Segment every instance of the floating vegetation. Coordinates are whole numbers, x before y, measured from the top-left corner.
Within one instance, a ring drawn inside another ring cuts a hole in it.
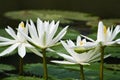
[[[58,21],[58,20],[62,22],[60,23],[70,23],[76,21],[84,21],[88,22],[89,21],[93,21],[98,19],[98,17],[94,16],[90,15],[92,14],[78,12],[64,11],[50,10],[25,10],[23,11],[14,11],[5,13],[5,16],[9,18],[21,20],[25,21],[31,19],[36,22],[36,18],[38,17],[43,20],[48,20],[46,21],[50,20],[49,21],[53,20]]]
[[[0,72],[9,71],[15,70],[15,67],[10,65],[4,64],[0,64]]]

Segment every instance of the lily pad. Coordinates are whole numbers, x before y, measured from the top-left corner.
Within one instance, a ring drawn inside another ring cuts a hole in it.
[[[119,18],[117,19],[104,19],[102,20],[105,26],[110,27],[115,25],[120,24],[120,19]],[[96,19],[95,21],[91,21],[87,22],[87,25],[94,27],[91,29],[96,30],[98,26],[98,21]]]
[[[79,73],[80,75],[79,71],[79,67],[80,69],[79,65],[72,66],[70,65],[64,65],[66,66],[60,65],[49,65],[48,63],[48,74],[56,77],[59,79],[60,79],[64,80],[63,79],[67,80],[64,78],[70,78],[70,80],[72,79],[74,80],[78,79],[79,80]],[[99,78],[99,64],[97,63],[93,64],[89,65],[91,66],[86,66],[84,67],[84,71],[86,79],[87,80],[98,80]],[[36,64],[28,64],[24,66],[24,69],[25,73],[33,74],[34,75],[41,76],[43,75],[43,71],[42,64],[38,64],[40,63]],[[117,72],[115,73],[112,71],[105,69],[104,72],[104,80],[111,80],[116,79],[114,80],[119,80],[120,78],[119,79],[120,72]]]
[[[120,71],[120,64],[107,64],[106,63],[105,68],[115,71]]]
[[[45,80],[43,79],[38,78],[34,77],[30,77],[20,76],[17,76],[13,77],[8,77],[1,80]]]
[[[91,21],[96,20],[99,18],[95,16],[93,16],[90,14],[78,12],[63,11],[49,10],[25,10],[23,11],[14,11],[5,13],[5,16],[13,19],[17,19],[27,21],[25,20],[31,19],[36,22],[36,18],[38,18],[38,17],[43,20],[53,20],[58,21],[58,20],[62,22],[60,23],[68,23],[72,22],[76,20],[81,21],[79,20],[86,21]]]
[[[15,67],[10,65],[4,64],[0,64],[0,72],[9,71],[15,70]]]
[[[68,29],[66,35],[61,39],[66,39],[64,40],[68,39],[67,40],[71,39],[72,40],[76,40],[77,36],[80,35],[80,32],[76,30],[72,29]],[[56,34],[58,34],[58,32],[59,32],[64,28],[60,27],[59,26],[57,33]]]
[[[90,63],[92,64],[88,66],[84,66],[84,71],[86,78],[86,80],[99,80],[99,65],[101,64],[97,63]],[[106,66],[109,66],[111,64],[105,64],[104,71],[104,80],[114,80],[112,79],[119,80],[120,79],[119,74],[120,76],[120,72],[115,70],[114,71],[107,68]],[[78,71],[80,67],[77,65],[71,65],[73,66],[67,65],[59,65],[59,67],[61,67],[65,69],[74,70]]]
[[[71,71],[72,70],[67,70],[60,68],[56,66],[50,65],[48,65],[48,74],[58,78],[58,79],[71,78],[76,78],[77,77],[78,79],[79,75],[79,72]],[[24,66],[24,71],[27,75],[27,73],[39,76],[41,76],[42,78],[43,74],[43,69],[42,64],[38,63],[36,64],[28,64]],[[73,73],[74,74],[69,74],[69,73]]]

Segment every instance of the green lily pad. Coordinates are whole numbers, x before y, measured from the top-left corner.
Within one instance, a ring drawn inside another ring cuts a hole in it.
[[[102,20],[105,26],[110,27],[116,25],[120,23],[120,19],[104,19]],[[96,30],[98,26],[98,21],[96,19],[95,21],[91,21],[87,22],[87,25],[92,26],[94,27],[91,29]]]
[[[106,63],[105,68],[115,71],[120,71],[120,64],[107,64]]]
[[[72,71],[70,70],[66,70],[53,65],[48,65],[48,74],[58,78],[58,79],[71,78],[76,78],[77,77],[78,79],[79,75],[79,72]],[[38,63],[36,64],[28,64],[24,66],[24,72],[27,73],[39,76],[43,76],[43,69],[42,64]],[[69,74],[69,73],[73,73],[74,74]]]
[[[97,63],[90,63],[92,64],[88,66],[84,66],[84,71],[86,78],[86,80],[99,80],[99,65],[101,64]],[[107,68],[106,66],[112,65],[110,64],[105,64],[104,71],[104,80],[114,80],[112,79],[119,80],[120,79],[119,74],[120,76],[120,72],[115,70],[114,71]],[[67,65],[59,65],[59,67],[66,69],[79,71],[78,70],[81,68],[77,65],[71,65],[73,66]],[[118,65],[119,65],[119,64],[118,63]]]
[[[68,29],[66,34],[65,35],[62,39],[66,39],[64,40],[68,39],[67,40],[71,39],[72,40],[76,40],[77,36],[80,35],[80,32],[76,30],[72,29]],[[59,32],[64,28],[60,27],[59,26],[57,33],[56,34],[58,34],[58,32]]]
[[[20,76],[17,76],[13,77],[8,77],[1,80],[45,80],[43,79],[34,77],[30,77]]]
[[[68,23],[72,22],[76,20],[81,21],[79,20],[86,21],[91,21],[96,20],[99,18],[95,16],[93,16],[90,14],[78,12],[63,11],[49,10],[25,10],[23,11],[14,11],[5,13],[5,16],[13,19],[18,19],[26,21],[26,20],[31,19],[36,22],[36,18],[38,18],[38,17],[43,20],[53,20],[58,21],[58,20],[62,22],[60,23]]]
[[[79,73],[80,75],[79,71],[79,67],[80,69],[79,65],[71,65],[73,66],[69,65],[49,65],[48,63],[48,74],[56,77],[59,79],[63,79],[61,80],[65,79],[66,80],[65,78],[69,78],[74,80],[79,79]],[[84,66],[84,71],[86,80],[98,80],[99,78],[99,64],[97,63],[93,64],[89,65],[91,66]],[[25,73],[33,74],[34,75],[41,76],[43,75],[43,71],[42,64],[38,64],[40,63],[36,64],[28,64],[24,66],[24,69]],[[114,71],[109,70],[105,69],[104,72],[104,80],[114,80],[112,79],[118,80],[120,79],[119,74],[120,76],[120,72],[117,72],[117,70],[114,74]]]
[[[120,47],[116,47],[118,46],[114,47],[116,46],[112,47],[106,47],[105,50],[105,54],[111,54],[112,57],[115,57],[120,58],[120,53],[119,55],[120,51]]]
[[[9,71],[15,70],[15,67],[10,65],[4,64],[0,64],[0,72]]]
[[[1,80],[45,80],[42,78],[33,77],[27,76],[16,76],[12,77],[8,77]],[[57,77],[50,76],[48,80],[62,80],[60,79],[55,78]],[[64,80],[75,80],[75,79],[67,78],[65,79],[61,79]],[[76,79],[76,80],[77,80],[78,79]]]

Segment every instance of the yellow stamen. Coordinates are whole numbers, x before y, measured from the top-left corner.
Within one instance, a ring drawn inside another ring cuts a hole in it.
[[[83,45],[84,44],[81,40],[80,43],[80,45]]]
[[[107,33],[107,29],[105,25],[104,27],[104,33],[106,36]]]
[[[18,25],[20,25],[20,27],[24,28],[24,23],[22,22]]]

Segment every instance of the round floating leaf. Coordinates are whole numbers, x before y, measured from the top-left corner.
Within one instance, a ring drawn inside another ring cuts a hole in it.
[[[62,39],[66,39],[69,40],[67,39],[76,40],[77,36],[80,35],[79,31],[72,29],[68,29],[66,34],[65,35]],[[64,28],[60,27],[59,26],[57,33],[56,34],[58,34],[58,32],[59,32]]]
[[[7,38],[11,38],[9,34],[4,30],[6,29],[0,29],[0,36],[7,37]]]
[[[70,78],[70,80],[79,79],[79,73],[80,75],[79,71],[79,67],[80,69],[79,65],[73,65],[75,66],[71,65],[73,66],[69,65],[49,65],[48,63],[48,71],[49,75],[51,75],[58,78],[58,79],[67,80],[64,78]],[[87,80],[98,80],[99,78],[99,64],[97,63],[93,64],[89,65],[91,66],[84,66],[84,71],[86,79]],[[28,73],[35,75],[37,75],[42,76],[43,72],[42,64],[27,64],[24,68],[25,72]],[[116,79],[114,80],[119,80],[120,78],[119,79],[120,72],[116,71],[116,72],[109,70],[105,69],[104,72],[104,80],[111,80]]]
[[[21,76],[18,76],[14,77],[8,77],[1,80],[45,80],[43,79],[42,79],[34,77],[29,77]]]
[[[120,58],[120,53],[119,55],[120,51],[120,47],[116,46],[112,47],[106,47],[105,50],[106,55],[107,54],[111,54],[112,57],[115,57]]]
[[[36,22],[36,18],[38,18],[38,17],[42,19],[43,20],[53,20],[58,21],[58,20],[62,22],[60,23],[67,23],[72,22],[78,20],[78,21],[81,20],[86,21],[90,21],[97,20],[98,17],[94,16],[89,15],[91,14],[77,12],[63,11],[49,10],[25,10],[23,11],[17,11],[9,12],[5,13],[5,17],[6,16],[13,19],[18,19],[26,21],[26,20],[31,19]]]
[[[15,67],[11,66],[12,65],[0,64],[0,72],[9,71],[15,70]]]
[[[106,63],[105,68],[115,71],[120,71],[120,64],[107,64]]]
[[[92,64],[88,66],[84,66],[84,71],[86,79],[87,80],[99,80],[99,65],[101,64],[97,63],[90,63]],[[104,69],[105,67],[104,72],[104,80],[119,80],[120,79],[119,74],[120,76],[120,72],[119,71],[115,71],[107,69],[106,70],[106,66],[110,65],[109,64],[105,64],[105,65]],[[61,67],[65,69],[74,70],[79,70],[80,67],[76,65],[71,66],[69,65],[58,65]]]
[[[79,72],[74,71],[70,70],[63,69],[58,67],[59,66],[49,65],[48,63],[48,74],[53,76],[59,79],[70,78],[78,78],[79,76]],[[43,69],[42,64],[38,63],[39,64],[28,64],[24,66],[24,72],[27,73],[39,76],[43,76]],[[71,73],[71,74],[70,75],[70,73]]]
[[[105,26],[110,27],[115,25],[120,24],[120,19],[104,19],[102,20]],[[88,20],[87,25],[93,26],[93,30],[96,30],[98,26],[98,21],[96,20],[94,21],[89,21]]]

